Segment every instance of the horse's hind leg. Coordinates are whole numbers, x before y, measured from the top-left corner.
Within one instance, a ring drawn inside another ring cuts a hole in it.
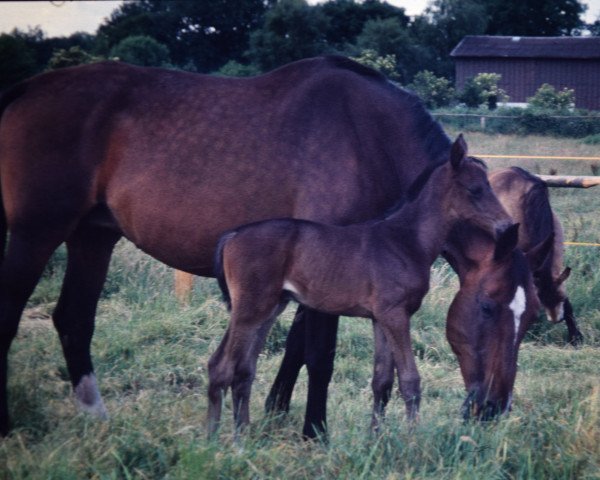
[[[0,267],[0,436],[8,433],[8,419],[7,388],[8,352],[13,339],[17,333],[19,320],[27,301],[39,279],[48,260],[53,252],[62,241],[59,235],[44,234],[34,229],[27,231],[12,229],[5,258]]]
[[[390,399],[394,381],[394,361],[392,351],[388,345],[384,334],[377,322],[373,322],[374,338],[374,363],[372,383],[373,399],[373,407],[371,427],[373,431],[377,432],[379,428],[380,423],[384,416],[386,407]]]
[[[274,413],[281,412],[288,412],[293,391],[299,372],[304,364],[306,317],[306,307],[300,305],[297,310],[293,323],[287,336],[284,355],[280,368],[265,403],[265,411]]]
[[[328,387],[332,377],[334,364],[339,316],[327,314],[313,310],[308,310],[306,320],[305,345],[305,358],[308,374],[308,386],[307,401],[303,434],[304,438],[315,438],[319,434],[325,434],[327,427],[327,418],[326,420]]]
[[[583,336],[579,329],[578,329],[574,315],[573,308],[568,298],[566,298],[564,302],[564,317],[565,321],[568,331],[568,340],[569,344],[576,346],[583,343]]]
[[[60,297],[53,315],[53,321],[58,333],[78,406],[84,411],[102,417],[106,417],[106,411],[99,393],[94,374],[90,351],[90,347],[94,328],[94,321],[97,305],[106,276],[113,248],[120,235],[112,230],[81,224],[67,241],[68,256],[66,273]]]
[[[287,337],[285,353],[279,371],[267,398],[265,409],[269,411],[288,411],[294,386],[301,368],[306,363],[308,372],[309,382],[303,435],[307,438],[314,438],[320,433],[325,433],[326,427],[327,392],[333,371],[337,334],[338,320],[336,316],[321,313],[300,305]]]

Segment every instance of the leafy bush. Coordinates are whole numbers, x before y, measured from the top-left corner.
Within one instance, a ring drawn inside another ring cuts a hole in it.
[[[600,132],[596,134],[590,135],[582,139],[582,143],[592,145],[600,145]]]
[[[562,111],[574,108],[575,104],[575,93],[573,89],[564,88],[560,91],[557,91],[551,84],[544,83],[536,92],[534,96],[527,99],[527,101],[530,107],[543,110],[558,111]]]
[[[359,56],[351,58],[359,63],[379,71],[390,79],[395,81],[399,80],[399,76],[397,72],[397,60],[395,55],[391,54],[383,56],[379,56],[375,50],[370,49],[366,49],[361,52]]]
[[[111,49],[110,56],[131,64],[146,66],[169,66],[170,62],[170,56],[168,48],[151,37],[142,35],[130,36],[121,41]]]
[[[219,75],[237,77],[246,77],[253,76],[257,75],[261,73],[257,67],[253,65],[245,65],[233,60],[230,60],[224,65],[215,73]]]
[[[436,108],[446,106],[450,104],[454,97],[454,89],[451,85],[449,80],[443,77],[436,77],[431,71],[426,70],[416,73],[412,83],[408,87],[414,91],[424,102],[428,108]]]
[[[51,70],[84,64],[97,62],[104,59],[101,57],[93,56],[78,46],[74,46],[68,49],[58,49],[54,51],[48,63],[47,68]]]
[[[467,80],[463,89],[459,97],[460,101],[470,108],[477,108],[483,104],[487,104],[490,110],[495,109],[498,102],[507,101],[508,97],[505,91],[498,86],[501,76],[500,74],[492,73],[481,73]]]

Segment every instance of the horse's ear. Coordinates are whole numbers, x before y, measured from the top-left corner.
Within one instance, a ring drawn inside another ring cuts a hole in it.
[[[496,242],[494,256],[494,260],[498,261],[503,259],[515,249],[518,243],[518,235],[519,223],[515,223],[499,233]]]
[[[550,233],[546,238],[531,249],[526,253],[526,257],[531,270],[533,272],[537,271],[548,259],[550,253],[554,243],[554,233]]]
[[[450,154],[450,158],[451,164],[454,169],[458,169],[465,156],[466,158],[468,148],[462,134],[459,135],[452,145]]]
[[[570,267],[566,267],[564,270],[558,277],[555,281],[556,285],[558,286],[560,285],[569,277],[571,272],[571,268]]]

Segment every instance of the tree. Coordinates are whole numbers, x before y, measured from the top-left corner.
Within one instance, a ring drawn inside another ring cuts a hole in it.
[[[35,53],[27,44],[25,41],[13,32],[13,35],[5,34],[0,34],[0,90],[4,89],[32,75],[36,72]]]
[[[229,0],[205,1],[173,0],[142,0],[135,2],[125,2],[98,31],[101,53],[108,54],[111,48],[128,36],[137,35],[149,36],[168,47],[173,64],[186,67],[193,63],[193,70],[204,72],[215,71],[229,60],[244,61],[244,52],[248,49],[250,32],[256,30],[262,23],[264,13],[276,0]]]
[[[110,58],[116,58],[125,62],[142,66],[168,66],[170,63],[169,51],[167,47],[150,37],[142,35],[135,35],[124,39],[111,49],[110,54]]]
[[[324,33],[327,26],[327,20],[320,10],[309,6],[305,0],[280,0],[275,7],[268,11],[265,17],[263,27],[251,33],[250,46],[246,56],[262,70],[269,70],[292,61],[321,54],[328,51]]]
[[[473,35],[484,34],[488,21],[485,5],[485,1],[477,0],[433,0],[423,15],[416,17],[411,26],[411,33],[416,43],[426,47],[426,51],[422,53],[428,62],[426,65],[427,69],[447,78],[454,78],[454,66],[449,54],[465,35]],[[420,69],[425,69],[422,64]],[[423,58],[420,54],[417,58]]]
[[[428,108],[436,108],[446,106],[450,104],[454,97],[454,91],[448,79],[441,77],[436,77],[431,71],[425,70],[416,74],[412,82],[408,87],[416,93],[423,101]]]
[[[393,17],[391,18],[370,20],[366,22],[361,33],[357,38],[356,43],[360,50],[370,50],[375,51],[377,55],[385,57],[391,55],[395,57],[397,64],[397,76],[402,83],[407,83],[417,71],[414,70],[415,62],[415,56],[413,47],[414,42],[409,33],[408,29],[402,24],[398,18]]]
[[[395,18],[405,29],[408,25],[410,20],[403,8],[398,8],[378,0],[366,0],[359,3],[354,0],[331,0],[316,6],[327,19],[327,29],[325,33],[327,43],[332,50],[341,51],[347,51],[352,49],[352,45],[356,43],[357,38],[363,30],[366,23],[370,20]]]
[[[588,7],[576,0],[485,0],[488,23],[485,33],[491,35],[554,36],[569,35],[575,30],[581,28],[584,24],[581,17]]]

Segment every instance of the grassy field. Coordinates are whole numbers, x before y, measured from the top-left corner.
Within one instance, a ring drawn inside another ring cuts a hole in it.
[[[96,421],[76,412],[71,400],[69,380],[50,317],[60,286],[65,252],[59,251],[32,298],[10,353],[10,407],[16,428],[11,436],[0,442],[0,479],[164,478],[175,479],[233,478],[354,479],[600,479],[600,248],[566,247],[566,262],[574,269],[567,285],[586,344],[579,349],[567,346],[565,325],[550,325],[541,317],[521,347],[513,410],[510,415],[489,425],[461,422],[458,412],[465,395],[456,360],[444,337],[445,312],[458,286],[455,276],[442,260],[435,264],[431,290],[413,322],[413,344],[422,378],[423,396],[420,422],[409,431],[399,399],[391,402],[387,422],[379,436],[368,435],[372,344],[370,322],[358,319],[342,319],[334,377],[330,389],[329,411],[330,437],[328,445],[300,440],[307,379],[302,372],[289,416],[266,420],[262,405],[281,360],[283,342],[294,309],[288,308],[270,336],[266,350],[261,356],[252,399],[253,424],[239,444],[232,441],[231,412],[227,403],[220,443],[207,441],[205,429],[207,362],[222,336],[228,319],[214,280],[197,280],[191,305],[181,308],[172,297],[172,271],[143,255],[127,242],[118,244],[98,314],[93,350],[101,390],[111,417],[107,422]],[[600,146],[567,139],[491,136],[475,133],[466,137],[473,153],[486,154],[600,156]],[[552,204],[563,222],[567,240],[600,242],[600,186],[590,190],[553,189]],[[491,169],[515,163],[538,173],[597,174],[600,162],[490,160]]]

